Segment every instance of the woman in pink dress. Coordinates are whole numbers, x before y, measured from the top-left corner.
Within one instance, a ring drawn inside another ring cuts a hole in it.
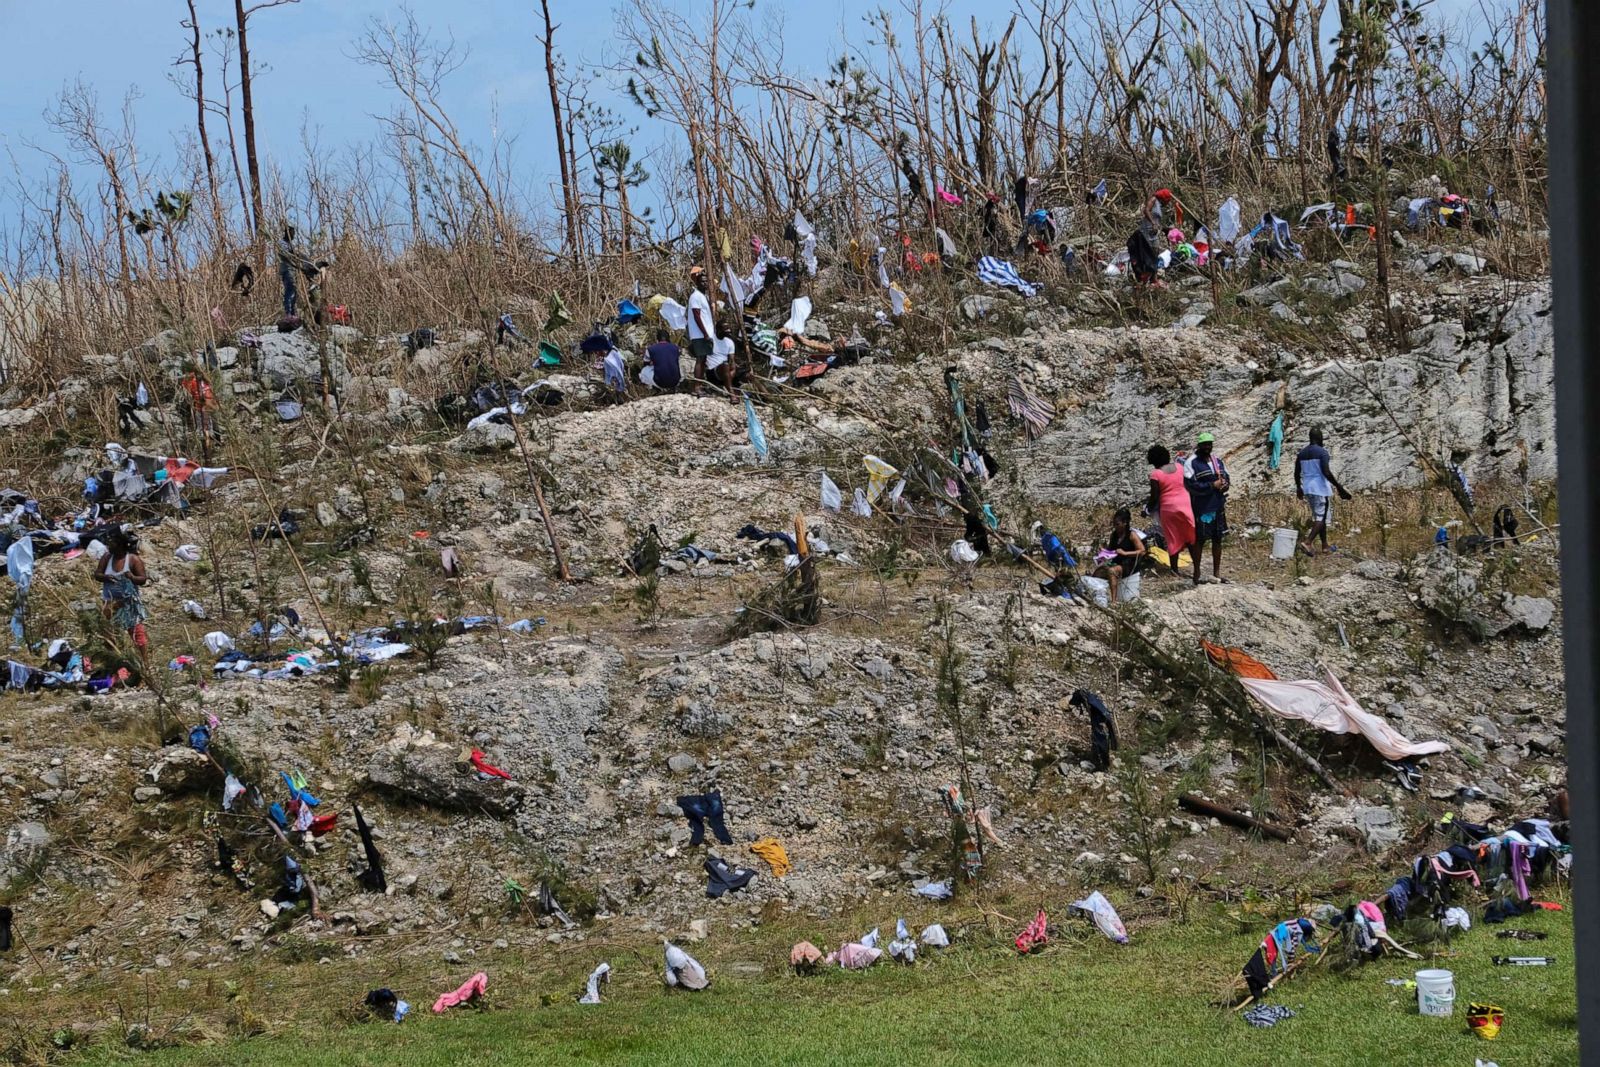
[[[1158,514],[1172,573],[1178,574],[1177,561],[1181,553],[1195,543],[1196,528],[1189,494],[1185,485],[1181,466],[1174,463],[1168,449],[1160,445],[1154,445],[1148,450],[1147,459],[1152,468],[1149,476],[1151,484],[1148,511]]]

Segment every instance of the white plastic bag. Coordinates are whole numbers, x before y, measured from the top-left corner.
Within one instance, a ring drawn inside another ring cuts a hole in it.
[[[603,962],[588,976],[585,994],[579,999],[578,1003],[588,1005],[601,1003],[599,991],[599,984],[603,980],[608,982],[611,969],[609,963]]]
[[[821,475],[821,505],[823,509],[833,512],[840,512],[842,505],[842,494],[839,488],[824,471]]]
[[[889,944],[888,951],[891,958],[905,965],[910,965],[914,963],[917,949],[916,943],[911,937],[908,929],[903,919],[897,919],[895,939]]]
[[[1239,236],[1241,228],[1241,214],[1239,202],[1235,197],[1230,197],[1221,204],[1219,211],[1219,222],[1217,230],[1217,235],[1220,240],[1225,243],[1233,241]]]
[[[1129,940],[1126,930],[1115,909],[1099,891],[1094,891],[1086,898],[1073,904],[1074,909],[1088,912],[1101,932],[1110,939],[1120,944],[1126,944]]]
[[[687,327],[687,310],[685,306],[670,298],[666,298],[660,305],[658,313],[667,326],[676,331],[684,331]]]
[[[809,297],[798,297],[791,304],[791,315],[782,328],[796,334],[803,334],[808,320],[812,313],[813,304]]]
[[[1108,580],[1088,576],[1080,578],[1081,589],[1086,592],[1097,606],[1104,608],[1109,607],[1109,597],[1110,589]]]
[[[964,539],[959,539],[952,544],[950,551],[950,556],[953,561],[960,564],[975,564],[979,558],[978,551]]]
[[[226,633],[219,631],[213,631],[204,636],[203,641],[210,652],[214,655],[220,655],[235,648],[234,640]]]
[[[670,987],[680,987],[692,990],[700,990],[707,987],[709,980],[702,965],[682,950],[668,942],[664,942],[665,968],[665,982]]]
[[[865,492],[859,488],[853,490],[854,497],[852,508],[855,515],[863,517],[872,517],[872,508]]]
[[[950,945],[948,936],[941,924],[936,923],[923,928],[919,938],[924,946],[943,948]]]

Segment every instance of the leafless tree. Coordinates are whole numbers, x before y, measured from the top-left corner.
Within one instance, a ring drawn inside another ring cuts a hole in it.
[[[251,196],[251,208],[250,221],[252,233],[259,236],[262,228],[263,214],[261,180],[256,138],[253,93],[254,71],[251,64],[248,34],[249,19],[262,10],[298,3],[300,0],[262,0],[248,7],[243,0],[235,0],[235,28],[237,36],[243,128]]]

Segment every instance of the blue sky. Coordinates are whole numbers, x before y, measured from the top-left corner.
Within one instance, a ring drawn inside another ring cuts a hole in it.
[[[0,0],[0,23],[13,43],[0,70],[0,151],[8,157],[0,169],[0,230],[15,213],[13,161],[27,180],[38,180],[48,169],[36,146],[61,152],[61,140],[41,116],[64,84],[80,78],[98,92],[103,110],[113,114],[130,88],[139,94],[134,106],[141,157],[170,154],[176,134],[188,134],[194,108],[168,79],[174,58],[186,48],[184,0],[70,0],[66,3]],[[378,127],[372,116],[389,110],[394,98],[375,72],[348,59],[351,43],[372,16],[393,16],[399,6],[385,0],[304,0],[295,6],[263,11],[252,21],[252,51],[270,70],[257,81],[257,123],[262,155],[300,159],[302,126],[310,126],[323,146],[335,147],[372,138]],[[536,0],[414,0],[412,8],[421,24],[452,35],[471,50],[466,66],[450,78],[446,100],[469,140],[486,146],[496,134],[517,138],[519,170],[537,185],[554,175],[547,92],[536,34]],[[893,0],[757,0],[758,8],[782,11],[789,26],[787,55],[818,70],[839,51],[841,29],[860,39],[863,13],[880,6],[901,7]],[[608,0],[552,0],[564,51],[591,64],[603,59],[615,15]],[[1002,19],[1002,5],[980,0],[948,0],[947,10],[962,25],[975,13],[983,25]],[[232,25],[232,0],[197,0],[205,28]],[[1435,0],[1435,11],[1471,18],[1481,0]],[[661,0],[691,10],[694,0]]]

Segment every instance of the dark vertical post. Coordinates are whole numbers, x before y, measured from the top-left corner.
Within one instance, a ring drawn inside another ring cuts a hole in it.
[[[1600,172],[1600,77],[1592,58],[1600,44],[1600,7],[1590,0],[1549,0],[1547,7],[1550,171],[1549,197],[1555,320],[1555,360],[1562,538],[1561,562],[1564,618],[1568,772],[1574,852],[1573,880],[1581,1062],[1600,1065],[1600,721],[1596,715],[1600,668],[1600,571],[1594,538],[1600,534],[1600,493],[1594,481],[1593,462],[1600,453],[1600,274],[1582,243],[1577,223],[1586,217],[1586,192]]]

